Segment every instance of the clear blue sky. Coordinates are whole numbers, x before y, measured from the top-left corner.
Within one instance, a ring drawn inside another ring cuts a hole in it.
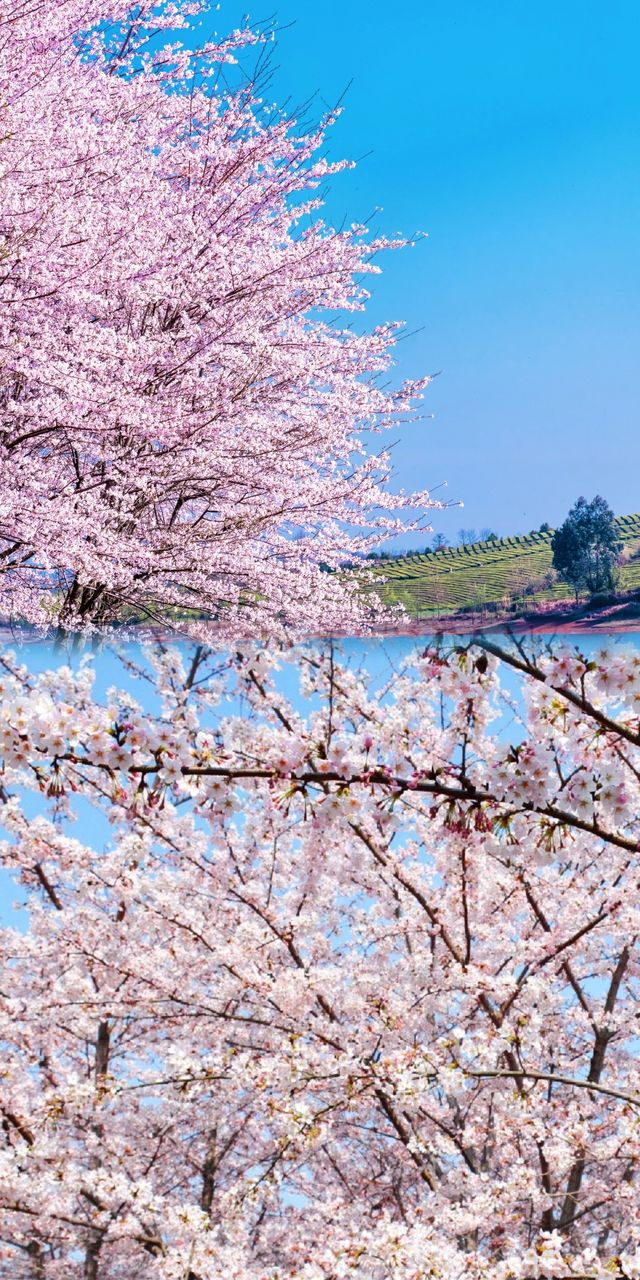
[[[460,526],[490,526],[506,534],[560,521],[578,494],[602,493],[618,513],[640,510],[637,377],[640,318],[640,75],[640,7],[635,0],[564,0],[531,5],[511,0],[398,0],[392,5],[336,0],[277,0],[277,20],[294,25],[280,33],[272,97],[300,101],[317,91],[320,103],[334,104],[351,79],[344,114],[332,134],[330,154],[364,158],[355,172],[334,179],[329,208],[332,220],[367,218],[376,205],[384,207],[375,224],[387,232],[426,230],[430,238],[410,252],[388,255],[372,301],[371,322],[394,317],[424,331],[402,343],[399,372],[410,375],[443,370],[428,393],[425,408],[436,416],[406,436],[396,452],[399,480],[410,487],[448,479],[448,497],[462,497],[466,508],[437,517],[436,528],[453,537]],[[220,33],[237,23],[246,8],[229,0],[214,18]],[[253,9],[251,17],[262,20],[268,10]]]

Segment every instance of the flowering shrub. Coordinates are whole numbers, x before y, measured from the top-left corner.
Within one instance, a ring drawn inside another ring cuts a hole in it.
[[[128,668],[151,682],[143,705],[118,688],[97,700],[89,667],[57,668],[35,678],[9,654],[1,659],[2,857],[27,894],[28,929],[2,929],[0,1227],[3,1274],[28,1278],[247,1280],[524,1280],[528,1277],[640,1276],[638,1015],[640,658],[503,651],[490,643],[416,655],[382,687],[348,667],[330,647],[294,653],[304,702],[283,697],[275,650],[247,649],[222,662],[201,647],[187,653],[159,648]],[[521,670],[524,702],[507,735],[496,720],[514,700],[500,673],[515,663]]]

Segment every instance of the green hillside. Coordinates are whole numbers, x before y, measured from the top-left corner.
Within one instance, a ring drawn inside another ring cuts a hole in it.
[[[376,567],[387,579],[381,593],[388,603],[401,602],[414,617],[446,616],[466,608],[489,613],[513,609],[530,610],[540,603],[569,598],[572,593],[565,583],[557,579],[552,567],[551,532],[537,532],[528,535],[416,553],[380,562]],[[640,513],[616,518],[624,549],[624,563],[620,566],[618,590],[625,591],[640,589]]]

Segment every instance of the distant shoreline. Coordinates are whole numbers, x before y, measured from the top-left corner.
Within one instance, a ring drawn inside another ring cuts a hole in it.
[[[374,639],[395,636],[467,635],[499,633],[560,635],[565,634],[600,634],[605,635],[640,634],[640,595],[633,599],[626,598],[600,607],[587,603],[581,605],[567,604],[562,607],[544,607],[514,616],[506,611],[503,615],[467,612],[439,617],[411,618],[409,614],[362,635]],[[194,640],[176,627],[160,628],[157,622],[151,625],[138,622],[116,627],[103,636],[105,643],[147,642],[159,637],[168,641]],[[48,644],[55,650],[57,637],[26,626],[22,628],[0,620],[0,644],[19,647],[34,644]],[[216,644],[215,623],[211,623],[211,642]],[[325,637],[309,635],[308,641],[320,641]],[[231,642],[228,637],[219,636],[223,645]],[[85,642],[91,644],[92,636],[87,636]],[[69,640],[73,642],[73,633],[69,633]]]
[[[564,608],[542,609],[514,616],[508,612],[501,616],[465,613],[438,618],[429,618],[400,622],[397,627],[391,626],[380,631],[380,635],[458,634],[463,635],[510,631],[517,634],[558,634],[569,633],[600,634],[627,634],[640,633],[640,599],[622,601],[598,608],[588,604]]]

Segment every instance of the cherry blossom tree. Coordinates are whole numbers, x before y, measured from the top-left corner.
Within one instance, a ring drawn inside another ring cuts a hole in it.
[[[636,1278],[640,1275],[638,992],[640,789],[640,656],[498,647],[492,641],[426,650],[376,682],[326,645],[287,654],[247,646],[223,659],[202,647],[125,656],[122,685],[97,698],[90,664],[58,668],[36,677],[7,652],[1,657],[2,859],[27,894],[28,929],[2,929],[0,1226],[2,1274],[26,1280],[223,1280],[489,1280],[541,1277]],[[286,659],[298,669],[303,700],[286,698],[279,666]]]
[[[331,572],[401,527],[420,526],[433,502],[427,493],[394,496],[388,488],[390,456],[370,446],[371,435],[413,415],[429,378],[388,389],[398,323],[361,332],[350,325],[365,306],[376,254],[403,242],[369,235],[364,225],[333,229],[321,218],[325,183],[346,164],[328,162],[321,149],[333,112],[312,129],[279,111],[266,99],[268,34],[247,29],[207,41],[190,29],[209,6],[183,1],[133,5],[122,0],[16,0],[0,17],[0,74],[3,86],[0,161],[2,167],[0,359],[0,598],[4,612],[40,624],[55,616],[62,627],[99,626],[131,610],[154,617],[172,608],[200,611],[234,634],[361,628],[368,613],[355,580]],[[247,80],[245,57],[253,58],[254,71]]]

